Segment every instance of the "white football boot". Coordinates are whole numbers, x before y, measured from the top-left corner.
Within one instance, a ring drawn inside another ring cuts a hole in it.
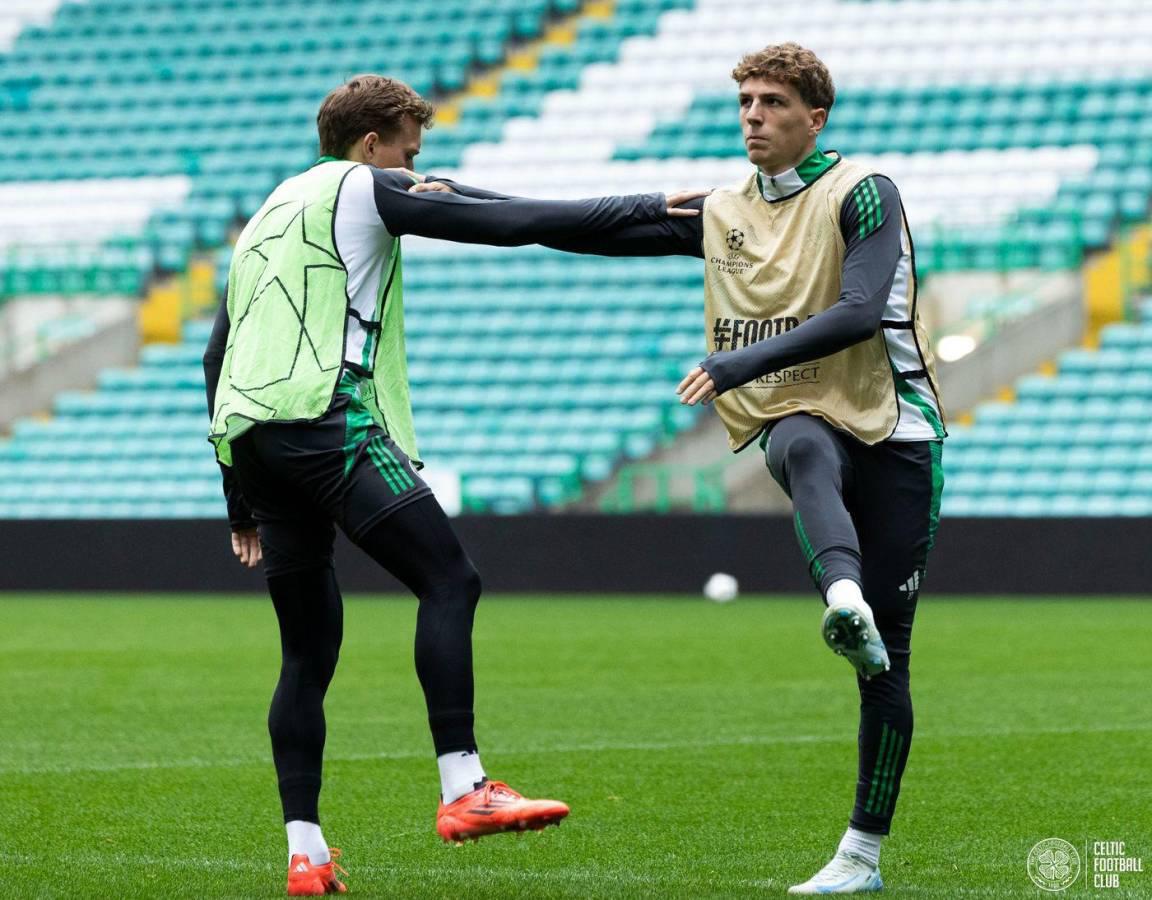
[[[865,680],[891,669],[888,652],[876,627],[871,609],[866,603],[859,606],[852,603],[829,604],[824,614],[821,629],[825,642],[836,654],[844,656]]]
[[[790,895],[850,894],[881,891],[884,887],[878,867],[856,855],[839,850],[830,862],[806,882],[792,886],[787,890]]]

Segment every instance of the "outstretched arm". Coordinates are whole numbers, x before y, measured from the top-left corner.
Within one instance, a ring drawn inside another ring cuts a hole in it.
[[[232,530],[232,546],[234,552],[243,564],[251,568],[260,561],[262,554],[252,513],[241,491],[231,468],[220,464],[229,522]],[[219,305],[211,334],[203,358],[209,415],[215,410],[215,398],[230,330],[230,322],[225,295]]]
[[[550,201],[519,198],[499,199],[476,199],[445,191],[410,192],[411,179],[393,170],[373,169],[376,210],[389,233],[395,236],[410,234],[461,242],[508,246],[563,240],[616,229],[629,224],[662,222],[669,217],[664,194],[645,194],[571,201]]]
[[[678,195],[669,195],[669,205],[681,210],[697,210],[702,214],[692,217],[677,217],[654,223],[628,225],[613,231],[563,241],[542,241],[547,246],[567,252],[615,257],[692,256],[703,258],[703,208],[705,199],[702,195],[678,204],[673,202]]]
[[[863,180],[859,186],[874,201],[867,206],[858,206],[851,192],[841,207],[840,226],[846,247],[842,271],[841,294],[836,304],[785,333],[755,343],[741,349],[714,353],[689,372],[678,388],[682,404],[708,403],[716,396],[764,375],[793,365],[831,355],[870,338],[879,329],[903,251],[901,202],[895,185],[886,177],[874,176]]]
[[[678,255],[703,257],[703,234],[702,213],[706,191],[682,191],[667,196],[668,205],[672,210],[670,217],[662,222],[627,225],[613,231],[566,240],[552,240],[540,241],[543,245],[567,252],[608,256],[661,256]],[[446,178],[428,177],[424,183],[411,187],[412,192],[443,190],[445,186],[462,196],[484,199],[514,199],[505,195],[458,183]],[[695,211],[695,215],[682,215],[687,211]]]

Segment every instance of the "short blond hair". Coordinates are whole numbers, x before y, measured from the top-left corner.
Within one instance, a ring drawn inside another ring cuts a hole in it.
[[[320,106],[317,119],[321,155],[341,157],[354,142],[373,131],[385,139],[398,132],[405,116],[410,116],[426,128],[431,127],[436,108],[403,81],[369,73],[354,76],[328,94]]]
[[[732,71],[732,77],[738,84],[753,77],[784,83],[792,86],[809,107],[830,110],[835,100],[835,86],[827,68],[814,52],[795,43],[790,42],[769,46],[757,52],[746,54]]]

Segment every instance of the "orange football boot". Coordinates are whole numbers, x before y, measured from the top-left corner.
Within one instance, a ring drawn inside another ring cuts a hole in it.
[[[560,801],[527,799],[504,783],[497,781],[485,781],[479,788],[446,805],[441,802],[437,815],[437,831],[444,841],[460,843],[467,839],[476,840],[483,836],[504,832],[517,832],[542,829],[550,825],[558,825],[569,813],[569,807]]]
[[[347,887],[337,879],[336,872],[346,875],[346,871],[334,861],[341,856],[341,850],[334,848],[329,848],[332,859],[328,864],[312,865],[307,854],[296,854],[291,857],[287,882],[287,896],[314,896],[347,892]]]

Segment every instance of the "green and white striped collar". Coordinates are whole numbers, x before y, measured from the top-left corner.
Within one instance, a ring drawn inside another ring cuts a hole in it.
[[[817,148],[795,167],[773,176],[769,176],[758,170],[757,177],[761,194],[766,201],[774,202],[788,198],[802,191],[840,161],[840,155],[827,155]]]

